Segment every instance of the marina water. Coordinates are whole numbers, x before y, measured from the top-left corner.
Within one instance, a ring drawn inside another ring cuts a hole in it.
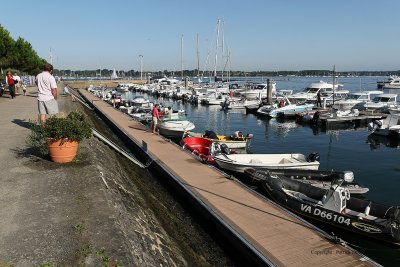
[[[237,129],[245,134],[250,133],[254,135],[250,148],[250,153],[301,153],[307,155],[313,152],[318,152],[320,156],[320,170],[349,170],[354,172],[355,181],[371,189],[364,197],[379,203],[396,206],[400,204],[400,148],[399,141],[369,136],[367,127],[356,128],[352,125],[335,130],[315,128],[305,125],[298,124],[293,120],[287,120],[283,121],[259,116],[236,110],[222,111],[220,106],[207,106],[188,103],[162,98],[155,99],[146,95],[152,102],[161,103],[165,106],[171,106],[174,110],[185,109],[188,119],[196,125],[195,132],[203,132],[210,129],[220,134],[232,135]],[[346,232],[342,232],[334,228],[318,225],[328,232],[332,232],[339,237],[355,245],[358,250],[385,266],[400,266],[400,250],[387,247],[377,243],[364,240]],[[335,80],[335,83],[343,84],[343,88],[352,92],[364,90],[376,90],[378,79],[383,81],[384,77],[340,77]],[[301,90],[311,83],[321,80],[332,83],[332,77],[273,77],[277,84],[277,90],[286,89],[297,91]],[[140,93],[128,92],[121,97],[128,99]],[[267,80],[260,78],[247,78],[248,81],[261,82]]]

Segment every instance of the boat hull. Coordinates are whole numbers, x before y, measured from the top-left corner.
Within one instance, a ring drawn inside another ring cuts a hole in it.
[[[305,185],[299,192],[306,195],[315,202],[304,200],[290,194],[291,189],[287,184],[285,180],[281,177],[278,179],[270,176],[263,185],[264,189],[273,200],[282,206],[302,216],[328,224],[365,236],[395,245],[400,245],[400,232],[398,212],[395,207],[391,207],[352,197],[347,200],[347,205],[344,212],[338,212],[334,210],[325,208],[318,199],[322,200],[326,193],[326,190],[320,189],[314,189],[309,185]],[[376,222],[368,218],[372,214],[380,219]],[[366,209],[366,207],[370,207],[369,215],[363,213]]]
[[[193,130],[195,128],[194,124],[188,121],[169,121],[165,122],[161,122],[157,124],[157,128],[160,134],[165,136],[168,137],[182,137],[184,132],[187,131]]]
[[[260,184],[265,182],[268,178],[268,175],[280,176],[284,176],[285,178],[311,185],[315,187],[327,190],[331,187],[332,182],[338,179],[343,179],[344,181],[342,185],[344,188],[348,189],[351,194],[363,194],[368,192],[369,188],[364,187],[354,182],[354,173],[350,171],[337,171],[305,170],[291,169],[275,170],[271,170],[267,172],[253,169],[246,169],[245,173],[251,180],[260,182]]]
[[[197,137],[201,137],[206,139],[210,141],[211,142],[217,143],[221,145],[224,144],[230,149],[243,149],[247,148],[249,144],[252,137],[252,135],[243,136],[242,138],[232,138],[231,136],[223,135],[216,135],[217,138],[214,139],[205,137],[203,134],[199,133],[188,132],[187,134],[188,136]]]
[[[293,117],[298,113],[312,110],[314,106],[313,104],[307,104],[303,105],[289,105],[282,108],[275,109],[270,111],[268,115],[271,117]]]
[[[229,155],[221,154],[214,157],[214,158],[217,163],[221,168],[235,172],[244,173],[245,169],[252,168],[259,170],[265,170],[288,169],[300,169],[317,170],[319,167],[319,161],[307,162],[305,156],[301,154],[235,154]]]
[[[213,142],[208,139],[200,137],[188,137],[183,139],[182,138],[181,144],[183,148],[189,151],[198,159],[203,162],[211,164],[214,164],[215,162],[214,158],[210,154],[210,149],[213,144]]]

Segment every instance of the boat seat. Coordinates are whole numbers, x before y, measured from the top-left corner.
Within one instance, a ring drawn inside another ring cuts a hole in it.
[[[256,158],[252,158],[249,162],[250,163],[262,163],[262,161],[261,160]]]
[[[296,163],[300,162],[300,161],[294,158],[284,158],[278,163],[281,164],[292,163]]]

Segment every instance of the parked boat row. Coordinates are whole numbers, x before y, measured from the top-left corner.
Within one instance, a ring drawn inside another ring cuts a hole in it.
[[[369,189],[354,182],[354,174],[349,171],[343,172],[319,170],[320,165],[318,153],[312,153],[307,156],[301,153],[259,154],[235,153],[234,149],[247,147],[253,136],[249,134],[245,135],[241,132],[237,131],[231,135],[223,135],[208,131],[202,134],[192,132],[196,125],[186,119],[184,111],[174,111],[163,107],[160,112],[162,118],[157,125],[159,133],[167,137],[180,138],[184,136],[180,144],[196,158],[207,164],[212,164],[230,173],[246,175],[260,183],[272,199],[283,206],[303,215],[364,235],[394,244],[399,244],[400,211],[398,207],[389,207],[356,198],[352,195],[366,193]],[[111,104],[115,104],[115,99],[119,99],[118,103],[119,109],[133,117],[141,110],[151,118],[152,103],[143,97],[130,100],[121,99],[116,93],[114,98],[101,89],[97,94]],[[280,96],[276,101],[276,106],[270,108],[271,117],[292,115],[298,112],[320,112],[324,109],[315,110],[313,103],[302,102],[293,104],[288,96]],[[239,100],[232,94],[223,99],[225,104]],[[213,93],[217,100],[219,94],[217,90]],[[346,112],[356,110],[352,108],[345,108]],[[369,99],[374,94],[368,93]],[[280,104],[282,100],[287,102]]]
[[[400,206],[389,206],[354,197],[344,182],[344,179],[334,179],[329,189],[321,188],[316,188],[314,185],[305,183],[298,179],[292,179],[293,175],[283,173],[265,172],[250,169],[245,171],[252,177],[255,177],[263,180],[263,187],[270,197],[276,202],[294,212],[302,216],[328,224],[374,239],[386,242],[392,244],[400,245]]]

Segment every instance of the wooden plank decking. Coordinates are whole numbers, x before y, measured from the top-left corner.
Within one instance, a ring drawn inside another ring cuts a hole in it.
[[[274,205],[237,182],[226,178],[216,169],[201,163],[185,151],[161,137],[150,132],[121,112],[113,108],[106,102],[100,101],[87,91],[80,90],[81,94],[94,105],[96,109],[104,115],[130,138],[139,144],[146,141],[148,153],[159,163],[164,165],[204,203],[219,217],[266,258],[276,266],[370,266],[372,265],[359,255],[340,245],[330,242],[315,230],[309,228],[305,223]]]

